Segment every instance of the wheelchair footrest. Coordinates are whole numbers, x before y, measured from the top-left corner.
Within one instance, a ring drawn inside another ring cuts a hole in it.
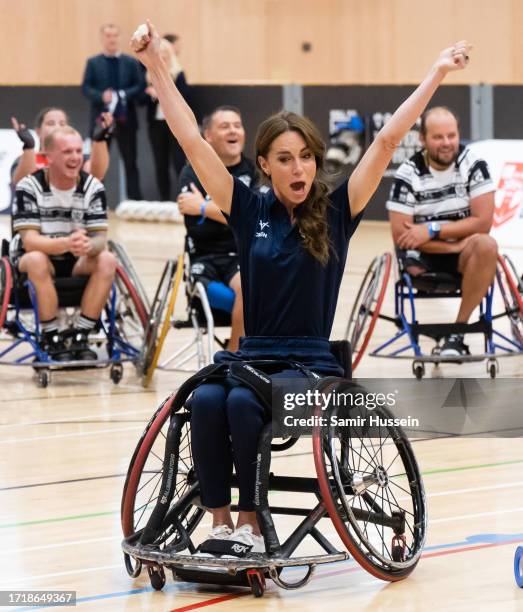
[[[447,324],[443,323],[421,324],[416,323],[411,325],[411,331],[414,336],[423,335],[438,340],[446,336],[453,334],[466,334],[475,333],[492,334],[492,324],[482,319],[473,323],[453,323]]]
[[[163,565],[173,569],[180,568],[194,569],[201,568],[216,570],[221,570],[233,575],[239,571],[254,568],[266,568],[298,566],[306,566],[343,561],[349,558],[348,552],[340,552],[329,554],[287,558],[281,557],[270,557],[265,554],[253,554],[245,558],[227,559],[215,557],[204,557],[161,550],[150,545],[143,545],[132,541],[136,539],[132,536],[123,541],[122,546],[123,551],[131,556],[142,561],[155,563],[159,565]]]

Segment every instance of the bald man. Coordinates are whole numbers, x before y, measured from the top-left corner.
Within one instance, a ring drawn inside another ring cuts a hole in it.
[[[447,107],[434,107],[426,111],[421,118],[420,140],[422,149],[399,167],[387,204],[393,237],[398,257],[408,273],[414,276],[427,272],[460,272],[462,301],[455,322],[466,323],[485,295],[495,276],[498,244],[489,235],[493,217],[495,188],[485,161],[477,156],[471,149],[460,144],[458,120],[455,114]],[[462,334],[452,334],[444,339],[441,351],[442,356],[458,356],[470,354]]]

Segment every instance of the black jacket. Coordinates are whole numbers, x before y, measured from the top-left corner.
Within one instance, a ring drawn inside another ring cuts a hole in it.
[[[184,72],[182,70],[177,76],[175,83],[178,90],[190,107],[189,92],[190,94],[190,86],[187,84]],[[146,94],[144,96],[144,100],[146,108],[147,121],[149,125],[155,120],[157,107],[158,105],[158,99],[154,100]]]
[[[109,62],[114,58],[109,58],[101,53],[88,59],[85,70],[82,85],[82,93],[91,101],[90,120],[90,127],[92,131],[97,116],[108,108],[102,100],[102,93],[110,87],[116,91],[123,90],[125,94],[125,102],[117,106],[115,118],[124,121],[127,126],[137,128],[137,122],[135,104],[136,98],[142,95],[146,85],[143,72],[138,61],[126,54],[120,54],[116,59],[117,63],[116,82],[112,76]]]

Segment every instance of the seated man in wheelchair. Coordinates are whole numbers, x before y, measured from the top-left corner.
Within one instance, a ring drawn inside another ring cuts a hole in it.
[[[149,22],[146,33],[132,39],[133,48],[149,73],[169,125],[213,203],[225,214],[237,240],[243,291],[246,334],[237,353],[223,352],[214,356],[217,363],[245,360],[271,359],[290,363],[277,376],[302,378],[306,369],[320,375],[339,375],[343,373],[328,345],[350,239],[392,156],[394,149],[414,123],[447,73],[466,67],[470,46],[464,41],[442,51],[427,77],[384,126],[348,180],[330,194],[323,177],[325,145],[318,130],[310,120],[291,112],[281,112],[268,118],[259,126],[256,141],[256,164],[271,188],[265,194],[252,190],[230,173],[214,149],[201,138],[195,118],[170,78],[160,56],[160,37]],[[255,510],[257,444],[266,419],[264,407],[252,390],[231,381],[205,382],[196,388],[191,399],[191,429],[193,454],[200,487],[202,505],[209,509],[213,517],[212,531],[199,553],[216,550],[208,541],[222,540],[226,554],[263,552],[265,548]],[[239,514],[235,529],[231,514],[231,479],[234,465],[239,484]],[[238,135],[231,131],[226,145],[238,149]]]
[[[107,217],[105,191],[103,186],[96,178],[83,172],[82,138],[78,132],[67,125],[56,129],[47,136],[44,144],[50,166],[24,178],[17,184],[13,212],[13,230],[15,234],[10,246],[10,256],[16,270],[27,275],[34,286],[38,300],[41,331],[41,347],[55,361],[92,360],[98,356],[88,346],[88,333],[94,329],[110,292],[116,269],[116,259],[106,248]],[[71,346],[67,346],[64,335],[57,327],[58,298],[52,277],[67,277],[72,276],[90,276],[82,298],[81,311],[72,334]]]
[[[414,277],[426,272],[460,273],[461,278],[461,302],[456,322],[465,324],[485,295],[495,276],[497,257],[497,243],[489,236],[494,210],[494,188],[486,161],[477,157],[471,149],[460,144],[458,122],[454,113],[446,107],[434,107],[424,112],[421,118],[420,139],[423,148],[398,168],[387,205],[392,232],[400,267]],[[453,334],[446,337],[441,349],[441,356],[461,356],[469,353],[462,334]]]
[[[181,172],[179,184],[181,192],[178,198],[179,211],[183,214],[187,231],[186,246],[190,259],[190,272],[193,280],[202,282],[208,294],[211,307],[228,301],[223,285],[230,287],[234,292],[234,303],[231,315],[231,336],[227,349],[234,351],[238,349],[240,337],[244,334],[243,307],[239,267],[238,249],[232,232],[218,206],[208,197],[193,168],[188,163]],[[253,162],[244,156],[245,133],[240,112],[237,108],[230,106],[220,106],[203,119],[203,133],[205,140],[209,143],[231,175],[236,177],[249,187],[255,183],[256,173]]]

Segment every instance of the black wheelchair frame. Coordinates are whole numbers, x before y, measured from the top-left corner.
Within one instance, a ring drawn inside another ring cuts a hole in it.
[[[267,374],[281,367],[281,363],[258,361],[208,366],[184,383],[180,389],[165,400],[150,420],[133,454],[124,487],[121,509],[122,528],[125,538],[122,544],[126,568],[131,577],[137,577],[145,564],[153,588],[162,589],[166,581],[165,568],[171,570],[175,579],[194,582],[248,586],[256,597],[263,595],[268,577],[283,589],[295,589],[305,585],[310,579],[317,565],[346,560],[350,555],[366,570],[378,578],[389,581],[401,580],[411,573],[419,560],[424,545],[427,519],[422,479],[410,443],[401,428],[394,425],[385,428],[378,439],[366,439],[364,430],[341,428],[334,424],[316,425],[311,438],[316,477],[275,475],[270,470],[271,452],[288,450],[297,442],[298,438],[289,438],[280,443],[274,443],[272,423],[267,423],[260,437],[257,456],[256,510],[267,553],[235,560],[192,556],[197,548],[190,537],[206,512],[199,500],[198,480],[192,461],[190,430],[190,394],[199,384],[232,376],[251,387],[266,405],[271,392],[262,393],[252,379],[261,377],[270,383]],[[312,494],[316,500],[312,507],[288,507],[269,504],[269,490]],[[273,518],[275,514],[304,517],[283,543],[279,540]],[[330,518],[346,550],[339,550],[318,528],[319,520]],[[350,389],[353,384],[350,380],[331,377],[318,380],[317,388],[324,391]],[[292,556],[307,535],[325,552],[319,555]],[[305,576],[292,582],[282,576],[283,568],[293,566],[306,567]],[[335,349],[351,362],[346,343],[342,342]],[[390,412],[384,409],[380,414],[391,417]]]

